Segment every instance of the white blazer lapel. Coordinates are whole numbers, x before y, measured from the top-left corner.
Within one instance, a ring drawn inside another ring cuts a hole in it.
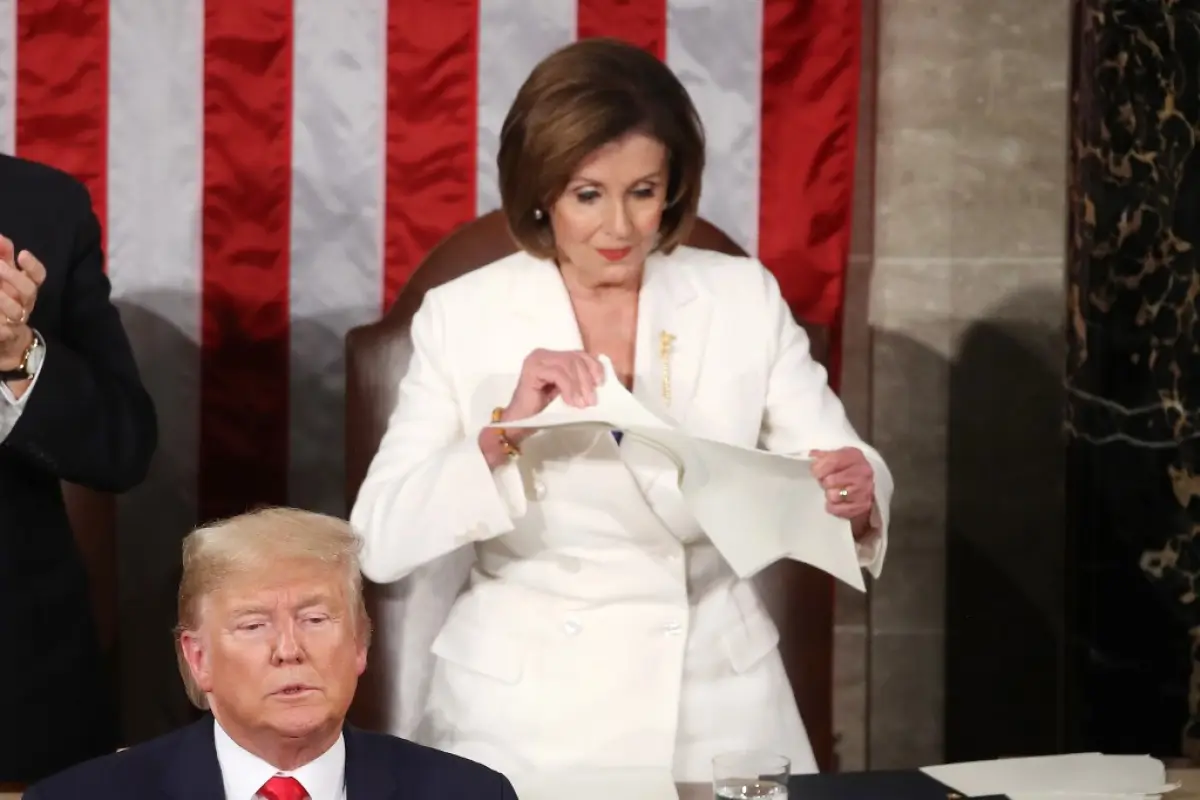
[[[534,350],[579,350],[582,346],[582,340],[566,290],[554,265],[523,253],[516,253],[496,268],[504,271],[495,282],[486,282],[480,290],[491,293],[486,299],[484,319],[477,320],[483,336],[475,345],[474,362],[466,372],[464,386],[469,387],[469,394],[462,398],[467,429],[489,423],[494,408],[508,402],[518,382],[525,358]]]
[[[635,394],[654,411],[683,425],[701,377],[712,309],[712,297],[697,287],[685,263],[656,253],[647,260],[639,303],[637,337],[635,357],[636,369]],[[568,292],[554,263],[525,255],[515,266],[507,298],[496,298],[499,304],[511,303],[513,326],[507,337],[523,358],[536,348],[561,351],[580,350],[584,345]]]
[[[523,360],[532,350],[541,349],[553,351],[578,351],[583,349],[582,336],[569,294],[556,265],[550,261],[524,255],[514,270],[509,292],[514,308],[512,328],[506,338],[520,351],[517,358]],[[596,447],[614,446],[611,437],[598,432],[558,430],[551,436],[534,435],[526,445],[527,451],[540,460],[578,457],[590,453]]]
[[[583,349],[582,338],[570,298],[556,265],[552,262],[525,255],[515,269],[508,298],[498,298],[496,302],[513,304],[514,320],[520,324],[513,332],[514,343],[526,348],[520,358],[525,357],[531,351],[538,348],[555,351],[573,351]]]

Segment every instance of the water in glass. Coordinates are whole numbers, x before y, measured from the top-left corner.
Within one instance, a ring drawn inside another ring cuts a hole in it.
[[[788,790],[786,785],[777,781],[766,779],[731,779],[727,778],[716,781],[714,786],[715,796],[719,800],[747,800],[751,798],[770,798],[774,800],[788,800]]]

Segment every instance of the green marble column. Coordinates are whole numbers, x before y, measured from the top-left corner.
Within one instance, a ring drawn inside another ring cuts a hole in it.
[[[1200,562],[1200,448],[1197,443],[1200,402],[1200,339],[1197,335],[1200,278],[1200,2],[1180,0],[1075,0],[1069,205],[1066,418],[1068,457],[1068,509],[1073,615],[1069,713],[1076,748],[1200,757],[1200,606],[1196,593]]]

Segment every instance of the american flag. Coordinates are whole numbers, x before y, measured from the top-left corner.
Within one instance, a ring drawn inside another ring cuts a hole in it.
[[[427,249],[458,224],[499,206],[495,160],[501,122],[520,83],[541,57],[576,38],[603,35],[628,39],[665,59],[689,89],[707,127],[709,150],[701,212],[775,272],[788,299],[812,322],[838,324],[849,238],[860,41],[860,2],[850,0],[0,0],[0,150],[59,166],[86,182],[105,230],[109,276],[162,425],[160,450],[147,483],[121,502],[122,586],[130,598],[162,580],[178,561],[178,537],[198,521],[271,502],[343,514],[343,336],[349,328],[379,318]]]

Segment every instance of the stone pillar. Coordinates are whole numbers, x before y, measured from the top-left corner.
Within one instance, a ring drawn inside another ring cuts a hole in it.
[[[897,485],[887,563],[871,590],[868,612],[868,765],[872,769],[911,768],[941,761],[1057,752],[1063,583],[1062,456],[1061,445],[1069,4],[1052,0],[906,0],[879,3],[873,245],[869,279],[848,287],[870,285],[870,435],[891,466]]]
[[[1074,0],[1068,255],[1067,482],[1073,637],[1068,714],[1072,749],[1200,755],[1200,656],[1200,605],[1196,597],[1196,577],[1200,567],[1200,471],[1196,418],[1200,407],[1200,341],[1197,336],[1200,288],[1200,154],[1195,153],[1200,126],[1200,14],[1194,4],[1137,0]]]

